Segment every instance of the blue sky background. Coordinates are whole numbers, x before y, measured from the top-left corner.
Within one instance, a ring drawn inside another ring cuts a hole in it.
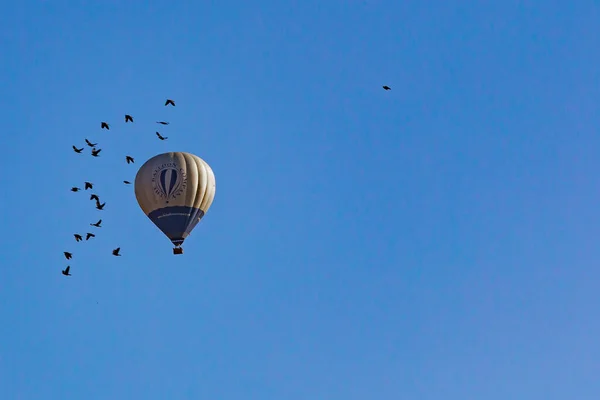
[[[600,5],[593,1],[265,1],[49,1],[6,2],[0,15],[3,171],[1,175],[0,399],[391,399],[582,400],[600,398],[599,247],[598,174],[600,69]],[[125,186],[145,160],[164,151],[189,151],[207,160],[217,176],[217,193],[213,206],[185,244],[185,255],[173,257],[170,243],[140,211],[131,186]],[[96,211],[87,193],[70,193],[69,188],[90,179],[107,205],[105,211]],[[84,138],[100,142],[101,157],[73,153],[71,145],[84,146]],[[87,232],[99,217],[105,222],[94,240],[76,244],[71,234]],[[160,143],[154,134],[161,118],[172,123],[160,131],[170,139]],[[133,114],[136,123],[124,125],[123,114]],[[120,259],[109,254],[117,245],[123,248]],[[176,108],[163,107],[166,97],[176,100]],[[100,120],[111,123],[111,131],[100,130]],[[136,157],[134,166],[123,162],[126,154]],[[75,253],[70,263],[63,258],[63,250]],[[59,273],[69,263],[73,277]]]

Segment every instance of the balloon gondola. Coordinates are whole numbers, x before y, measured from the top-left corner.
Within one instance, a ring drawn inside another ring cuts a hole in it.
[[[135,178],[135,193],[139,206],[148,217],[171,241],[174,245],[173,254],[183,254],[182,244],[203,217],[210,207],[214,199],[216,188],[216,182],[214,174],[210,166],[198,156],[184,152],[169,152],[152,157],[141,166]]]

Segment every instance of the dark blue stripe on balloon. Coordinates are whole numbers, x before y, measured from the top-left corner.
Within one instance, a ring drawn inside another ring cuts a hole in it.
[[[168,197],[168,195],[166,185],[166,170],[164,170],[160,172],[160,185],[164,195],[167,197]]]
[[[168,191],[168,195],[166,196],[171,196],[171,194],[175,191],[175,187],[178,177],[177,171],[173,169],[172,168],[170,177],[171,177],[169,186]]]
[[[157,227],[176,245],[180,245],[194,228],[197,224],[200,218],[204,215],[203,211],[193,207],[177,206],[172,206],[155,210],[147,215]]]

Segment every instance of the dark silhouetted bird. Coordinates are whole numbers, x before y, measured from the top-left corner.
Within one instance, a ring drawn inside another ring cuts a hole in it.
[[[168,137],[164,137],[158,132],[156,132],[157,137],[161,140],[165,140],[169,138]]]
[[[158,121],[155,123],[165,125],[169,125],[169,122],[162,121]]]
[[[94,188],[93,187],[93,184],[89,182],[85,182],[85,190],[90,189]]]
[[[126,180],[122,181],[126,184],[128,184],[128,185],[132,183]]]
[[[103,150],[101,149],[93,149],[91,153],[93,155],[91,156],[98,157],[98,154]]]
[[[82,236],[78,234],[74,234],[75,240],[78,242],[82,240]]]
[[[167,99],[165,103],[165,106],[168,106],[170,104],[173,106],[175,106],[175,104],[173,100],[169,99]]]
[[[117,248],[112,251],[112,255],[117,256],[121,256],[121,254],[119,254],[120,248],[119,246],[118,248]]]
[[[86,144],[91,147],[95,147],[98,143],[92,143],[87,139],[85,139]]]
[[[132,122],[133,124],[133,119],[131,115],[125,115],[125,121],[126,123],[128,122]]]
[[[66,276],[71,276],[70,271],[70,266],[67,266],[66,269],[61,271],[62,274]]]
[[[96,208],[99,210],[103,210],[104,207],[106,203],[99,204],[101,203],[98,201],[96,201]]]
[[[93,226],[98,227],[98,228],[102,226],[101,225],[102,219],[100,219],[97,223],[91,224],[89,225]]]
[[[105,122],[101,122],[101,129],[105,129],[109,130],[110,128],[109,129],[109,124]]]
[[[67,260],[72,258],[72,253],[66,252],[64,252],[64,256],[65,256]]]
[[[95,237],[95,234],[91,233],[87,233],[86,236],[86,241],[90,239],[91,237]]]
[[[128,164],[133,163],[134,163],[134,158],[130,156],[126,156],[126,161]]]
[[[83,149],[83,148],[78,149],[77,147],[73,145],[73,147],[72,145],[74,151],[77,153],[81,153]]]
[[[391,90],[391,88],[389,86],[385,85],[383,86],[382,86],[384,90]]]
[[[76,187],[72,187],[71,190],[73,192],[77,192],[81,190],[80,188]]]
[[[99,201],[99,197],[95,194],[91,194],[90,199],[90,200],[94,200]]]

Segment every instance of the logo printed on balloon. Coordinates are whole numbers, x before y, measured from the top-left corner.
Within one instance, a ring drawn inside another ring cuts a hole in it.
[[[168,204],[170,200],[176,199],[178,197],[186,191],[187,183],[187,177],[184,169],[178,167],[177,163],[172,162],[168,163],[165,163],[155,168],[152,174],[152,185],[154,193]]]

